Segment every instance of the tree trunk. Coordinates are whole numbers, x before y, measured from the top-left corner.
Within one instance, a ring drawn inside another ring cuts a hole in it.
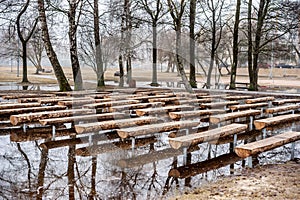
[[[98,0],[95,0],[94,3],[94,32],[96,51],[96,56],[97,74],[97,88],[105,86],[104,74],[103,65],[102,53],[100,37],[99,24],[99,15],[98,4]]]
[[[70,50],[71,62],[73,75],[74,83],[74,90],[81,90],[83,89],[83,85],[81,72],[78,58],[77,45],[77,36],[76,34],[77,30],[76,19],[75,21],[76,13],[76,9],[77,5],[76,5],[75,1],[70,1],[70,9],[68,14],[69,20],[69,34]]]
[[[240,14],[241,0],[237,0],[236,8],[236,12],[234,28],[233,39],[233,62],[231,70],[230,88],[228,89],[236,89],[236,84],[235,86],[236,78],[236,74],[238,63],[239,48],[238,41],[239,26],[240,18]]]
[[[22,56],[23,68],[23,72],[22,83],[27,83],[29,82],[27,76],[27,43],[28,42],[24,41],[22,43]]]
[[[195,71],[195,29],[194,31],[195,27],[196,7],[196,0],[191,0],[190,3],[190,84],[192,88],[197,88],[196,76]]]
[[[50,40],[50,36],[49,36],[47,23],[46,18],[45,10],[44,5],[44,1],[42,0],[38,0],[38,3],[39,17],[41,25],[43,41],[44,41],[45,45],[46,52],[49,59],[51,63],[56,77],[59,85],[60,91],[70,91],[72,90],[69,84],[61,66],[58,60],[56,53],[55,53]]]
[[[157,86],[159,85],[157,81],[157,23],[155,20],[152,25],[153,36],[152,40],[153,44],[152,55],[153,59],[152,68],[152,81],[151,86]]]
[[[122,87],[124,86],[124,72],[123,61],[123,57],[120,53],[118,61],[119,63],[119,69],[120,73],[119,76],[120,79],[119,86]]]
[[[248,69],[249,77],[250,87],[249,89],[251,90],[250,88],[254,88],[253,84],[254,80],[253,75],[253,67],[252,54],[253,50],[252,37],[252,18],[251,20],[252,14],[252,0],[249,0],[248,7]]]

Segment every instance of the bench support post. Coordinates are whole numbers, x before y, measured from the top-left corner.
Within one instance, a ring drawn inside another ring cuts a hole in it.
[[[235,148],[237,145],[237,134],[234,134],[233,148]]]
[[[292,143],[291,144],[291,160],[294,160],[294,156],[295,146],[295,142],[294,142]]]
[[[253,128],[253,121],[254,117],[252,116],[250,116],[249,128],[250,132]]]
[[[131,157],[133,157],[135,149],[135,137],[132,137],[132,143],[131,148],[132,152]]]
[[[55,125],[52,125],[52,138],[54,141],[56,133],[56,129]]]
[[[27,126],[24,122],[23,127],[23,131],[25,134],[27,130]]]
[[[266,129],[265,127],[262,131],[263,133],[264,134],[262,135],[264,140],[266,137]]]
[[[248,159],[248,166],[249,168],[253,168],[252,157],[253,156],[250,156],[246,159]]]
[[[187,148],[185,148],[187,147],[183,148],[183,165],[186,165],[187,161]]]

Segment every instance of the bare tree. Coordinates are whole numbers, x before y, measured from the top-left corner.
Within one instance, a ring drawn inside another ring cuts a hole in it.
[[[30,28],[26,28],[28,29],[27,36],[25,36],[23,35],[25,31],[26,27],[21,27],[21,19],[22,15],[24,15],[30,3],[30,0],[27,0],[23,8],[21,9],[19,14],[18,14],[16,22],[17,26],[17,30],[18,36],[21,42],[22,46],[22,52],[23,70],[22,83],[26,83],[29,82],[27,76],[27,44],[34,32],[38,22],[38,18],[36,16]],[[28,21],[27,22],[28,24]]]
[[[196,6],[197,8],[196,1],[197,0],[191,0],[190,3],[190,26],[189,24],[190,32],[190,84],[193,88],[197,88],[196,74],[194,73],[196,72],[195,67],[195,29],[196,11]]]
[[[41,25],[42,35],[45,46],[46,52],[49,59],[51,63],[54,70],[55,75],[57,79],[59,85],[60,91],[70,91],[72,90],[69,84],[57,57],[57,56],[52,46],[50,39],[45,11],[44,1],[42,0],[38,0],[37,3],[38,3],[39,17]]]
[[[179,72],[186,90],[189,92],[193,92],[193,90],[188,80],[184,69],[182,56],[181,41],[182,18],[183,18],[186,5],[187,2],[184,0],[182,0],[179,2],[171,0],[166,1],[168,2],[169,11],[173,20],[173,25],[176,32],[176,54],[177,68]]]

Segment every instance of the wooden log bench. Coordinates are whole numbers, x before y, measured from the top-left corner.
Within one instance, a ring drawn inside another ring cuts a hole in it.
[[[136,109],[136,114],[139,116],[143,116],[152,114],[167,113],[174,111],[191,110],[195,109],[194,108],[193,106],[185,105],[178,105],[176,106],[168,106],[157,108],[148,108],[140,109]]]
[[[71,110],[63,110],[44,112],[36,112],[23,114],[15,115],[11,115],[10,118],[11,124],[16,125],[24,123],[35,122],[42,119],[53,118],[64,117],[69,116],[86,114],[96,112],[92,109],[73,109]]]
[[[233,105],[229,106],[229,109],[232,111],[242,110],[251,109],[255,109],[264,107],[268,106],[268,103],[256,103],[252,104],[247,104]]]
[[[276,100],[272,101],[272,104],[277,106],[280,105],[288,103],[300,103],[300,98],[298,99],[284,99]]]
[[[31,98],[18,98],[17,102],[18,101],[20,103],[27,103],[38,102],[40,98],[38,97],[33,97]]]
[[[55,105],[56,104],[60,101],[66,101],[81,100],[86,100],[91,98],[81,97],[83,98],[67,97],[59,97],[57,98],[40,98],[38,102],[41,104]]]
[[[60,105],[66,106],[69,107],[81,106],[83,105],[96,103],[107,102],[111,100],[109,99],[81,99],[83,100],[78,99],[74,99],[72,100],[68,100],[58,101],[57,104]]]
[[[249,117],[250,119],[250,126],[252,126],[253,121],[253,117],[254,117],[261,114],[261,111],[259,110],[244,110],[246,111],[242,111],[229,113],[215,115],[211,115],[210,118],[210,123],[215,124],[217,124],[225,121],[238,119],[242,117]]]
[[[111,113],[107,113],[95,114],[85,115],[66,117],[53,118],[47,119],[43,119],[39,120],[40,123],[45,126],[48,125],[54,125],[66,123],[81,122],[101,121],[117,119],[124,118],[126,114],[117,112],[113,112]]]
[[[268,114],[273,115],[274,113],[287,112],[292,112],[293,115],[294,113],[294,111],[299,109],[300,108],[300,104],[295,104],[291,105],[279,106],[271,108],[268,108],[264,111]]]
[[[219,108],[224,107],[225,110],[227,108],[225,107],[232,105],[236,105],[240,103],[237,101],[225,101],[221,102],[218,102],[204,103],[199,106],[204,109]]]
[[[9,109],[25,108],[32,107],[39,107],[42,105],[39,103],[9,103],[5,104],[1,104],[0,106],[0,110]]]
[[[188,128],[197,127],[199,124],[199,122],[188,120],[184,121],[179,121],[160,123],[147,125],[135,127],[132,127],[120,129],[117,130],[118,134],[121,138],[126,138],[139,136],[144,135],[159,133],[164,132],[168,132],[174,130],[184,129]]]
[[[242,158],[246,158],[249,157],[248,165],[252,168],[252,156],[279,147],[289,143],[294,143],[292,144],[291,159],[295,158],[294,157],[294,148],[295,144],[294,142],[300,139],[300,132],[288,132],[277,135],[264,139],[235,147],[235,151],[238,156]]]
[[[156,123],[158,120],[158,118],[152,117],[141,117],[137,118],[131,118],[127,119],[111,120],[107,121],[90,123],[75,125],[75,129],[78,134],[86,133],[90,132],[94,132],[104,130],[118,129],[120,128],[134,126],[132,127],[136,128],[139,126],[152,123]]]
[[[36,93],[38,94],[24,93],[13,93],[11,94],[3,95],[2,98],[5,99],[13,99],[26,98],[30,98],[39,97],[37,98],[44,97],[53,97],[56,95],[52,94],[40,94]]]
[[[229,101],[243,100],[246,99],[249,99],[253,96],[245,95],[237,96],[239,95],[235,96],[226,96],[222,98]]]
[[[109,112],[116,112],[132,110],[137,109],[147,108],[152,107],[150,108],[160,107],[164,106],[164,102],[155,102],[151,103],[143,103],[131,104],[119,106],[113,106],[109,108]]]
[[[97,103],[84,105],[84,106],[82,107],[91,109],[104,108],[108,108],[108,107],[124,105],[129,104],[136,104],[141,102],[138,100],[120,100],[118,101],[112,101]]]
[[[210,98],[207,98],[203,99],[191,99],[181,100],[173,103],[176,105],[188,104],[190,105],[199,104],[199,105],[203,103],[211,103],[212,101],[212,99]]]
[[[198,117],[205,116],[209,115],[216,114],[224,113],[225,111],[221,109],[211,109],[207,110],[199,110],[185,111],[173,112],[169,112],[169,114],[170,118],[174,120],[178,120],[183,118],[187,118]]]
[[[0,110],[0,116],[3,117],[8,116],[8,117],[12,115],[28,113],[35,112],[48,111],[65,110],[66,110],[67,107],[63,106],[59,106],[55,105],[57,106],[51,106],[33,107],[24,108],[8,109]]]
[[[262,97],[251,99],[246,99],[245,102],[247,104],[258,103],[265,102],[269,102],[275,100],[275,97],[269,96],[271,97]]]
[[[246,130],[248,126],[244,124],[234,124],[236,123],[217,128],[206,131],[188,135],[178,137],[174,138],[169,138],[169,143],[172,148],[177,149],[184,147],[186,147],[192,145],[196,145],[204,142],[208,142],[213,140],[217,140],[219,138],[231,135],[235,135],[240,133]],[[236,141],[233,142],[236,143]]]
[[[300,119],[300,114],[289,114],[287,115],[282,115],[274,117],[272,117],[264,119],[255,120],[254,123],[255,127],[257,130],[261,130],[269,126],[272,126],[288,122],[292,122],[299,121]]]

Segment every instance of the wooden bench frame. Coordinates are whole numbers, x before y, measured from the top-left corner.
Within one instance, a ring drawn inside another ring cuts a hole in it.
[[[300,132],[294,132],[290,131],[292,132],[288,132],[280,134],[264,139],[235,147],[235,150],[236,154],[242,158],[248,158],[248,164],[252,169],[252,156],[279,147],[292,142],[291,159],[294,159],[294,154],[295,142],[300,139]]]

